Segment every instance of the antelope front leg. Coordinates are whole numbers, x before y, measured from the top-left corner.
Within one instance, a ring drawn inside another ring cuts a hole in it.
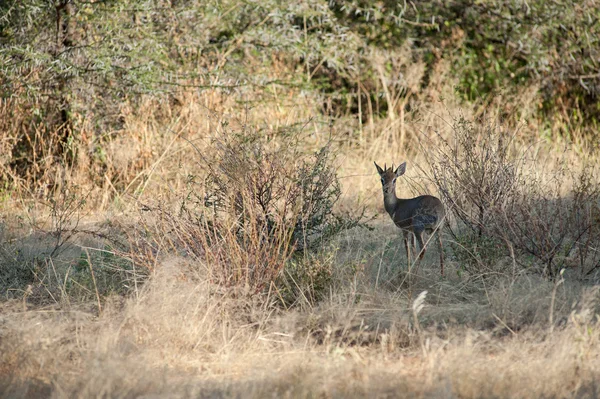
[[[413,233],[415,234],[417,241],[419,245],[420,251],[418,255],[419,260],[420,260],[424,257],[426,250],[423,240],[422,232],[417,232]]]
[[[407,255],[407,267],[410,272],[411,266],[411,260],[410,249],[411,243],[409,242],[410,236],[410,232],[403,230],[404,240],[405,247]]]
[[[437,232],[437,233],[439,245],[440,257],[440,263],[441,275],[444,276],[444,257],[442,240],[440,231]]]

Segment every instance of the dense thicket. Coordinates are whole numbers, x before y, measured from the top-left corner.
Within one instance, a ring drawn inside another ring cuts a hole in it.
[[[5,161],[1,171],[6,182],[20,176],[29,176],[40,151],[34,143],[51,142],[56,162],[74,163],[77,145],[109,140],[122,124],[121,106],[134,103],[149,95],[163,101],[178,102],[176,94],[187,91],[219,90],[226,93],[244,94],[253,101],[278,101],[270,96],[269,86],[284,86],[320,100],[326,116],[360,115],[359,123],[413,110],[410,100],[434,86],[450,85],[466,104],[500,98],[503,112],[517,120],[523,112],[510,99],[527,97],[531,110],[525,114],[538,120],[539,134],[550,131],[571,139],[575,134],[597,135],[600,82],[600,6],[595,1],[433,0],[414,2],[327,1],[314,0],[297,4],[272,0],[253,2],[236,0],[214,1],[148,1],[8,0],[0,3],[0,94],[3,103],[0,127],[5,133],[1,143]],[[93,162],[102,162],[101,150],[95,151]],[[441,74],[442,65],[450,68],[450,74]]]

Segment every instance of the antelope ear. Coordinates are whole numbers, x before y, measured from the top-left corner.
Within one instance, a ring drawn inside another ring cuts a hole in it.
[[[383,175],[384,173],[384,172],[380,166],[375,163],[377,162],[374,162],[374,164],[376,167],[379,174],[379,175]]]
[[[403,162],[402,164],[398,166],[398,167],[394,173],[396,177],[398,177],[404,174],[406,170],[406,162]]]

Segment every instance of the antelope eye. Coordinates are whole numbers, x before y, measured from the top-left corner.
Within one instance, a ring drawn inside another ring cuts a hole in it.
[[[381,181],[382,185],[385,185],[385,182],[383,178],[381,178]]]

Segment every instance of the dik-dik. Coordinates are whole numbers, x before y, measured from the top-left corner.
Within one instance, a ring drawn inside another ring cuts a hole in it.
[[[400,228],[403,232],[408,264],[411,264],[410,246],[409,237],[412,232],[417,239],[420,248],[419,259],[422,259],[426,250],[423,238],[423,232],[427,231],[430,235],[436,232],[440,248],[440,266],[441,274],[444,275],[444,262],[442,242],[440,232],[445,216],[445,210],[441,201],[436,197],[429,195],[424,195],[408,199],[397,198],[395,189],[397,178],[405,173],[406,169],[406,162],[404,162],[395,171],[393,167],[383,169],[375,163],[375,165],[380,176],[383,189],[384,203],[385,209],[392,219],[396,226]]]

